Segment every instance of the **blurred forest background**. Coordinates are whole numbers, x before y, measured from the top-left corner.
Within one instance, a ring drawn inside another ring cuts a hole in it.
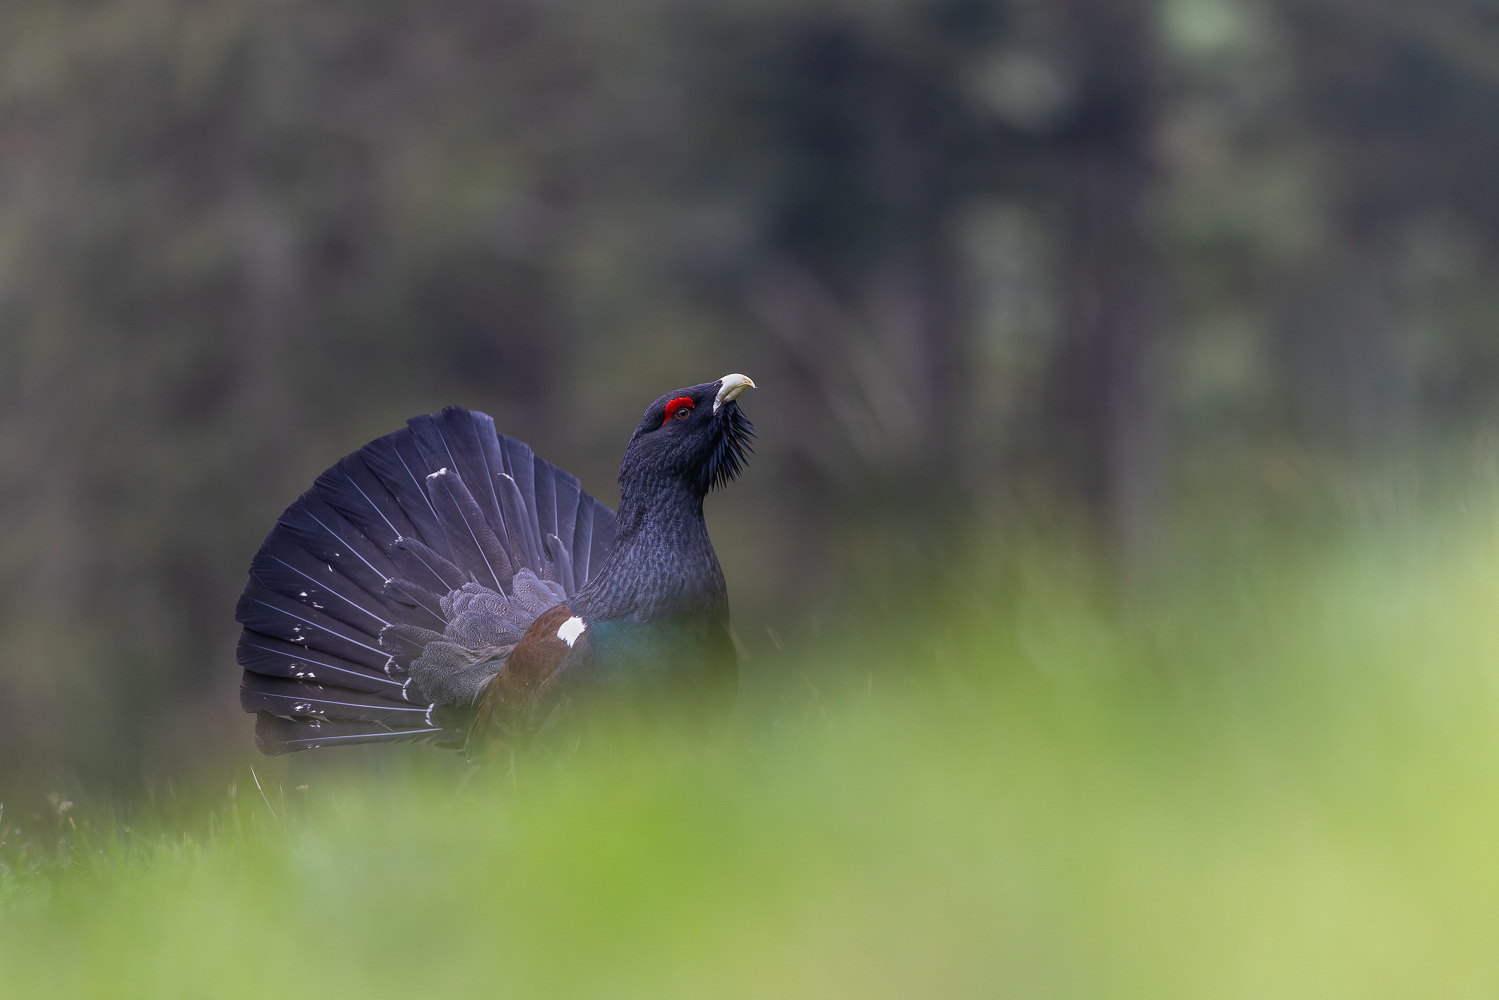
[[[449,402],[482,409],[612,505],[617,461],[643,407],[661,391],[744,370],[763,386],[744,400],[763,437],[748,475],[708,506],[744,646],[753,656],[812,632],[898,577],[909,593],[975,540],[1023,530],[1053,531],[1109,563],[1127,603],[1192,551],[1221,551],[1332,517],[1370,517],[1439,469],[1487,462],[1499,397],[1499,2],[1473,0],[192,0],[7,0],[0,8],[0,787],[43,770],[124,786],[250,739],[235,699],[233,607],[252,553],[280,510],[341,454]]]

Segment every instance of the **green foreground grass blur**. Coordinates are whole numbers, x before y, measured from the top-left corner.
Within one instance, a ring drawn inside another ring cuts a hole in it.
[[[1226,568],[1120,625],[1056,557],[1022,558],[1008,583],[964,589],[943,628],[823,655],[817,671],[788,669],[808,698],[773,734],[710,753],[661,740],[470,780],[426,754],[395,749],[384,772],[333,768],[301,791],[278,780],[264,802],[244,770],[236,789],[172,819],[60,813],[0,846],[0,970],[10,997],[460,996],[713,997],[1493,997],[1499,990],[1499,525],[1490,523],[1417,543],[1369,540],[1334,551]]]

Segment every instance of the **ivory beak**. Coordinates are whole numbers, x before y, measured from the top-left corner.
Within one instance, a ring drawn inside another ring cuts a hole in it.
[[[726,402],[734,400],[748,388],[757,388],[752,379],[742,374],[735,373],[725,376],[720,380],[722,384],[717,394],[712,412],[716,415],[722,405]]]

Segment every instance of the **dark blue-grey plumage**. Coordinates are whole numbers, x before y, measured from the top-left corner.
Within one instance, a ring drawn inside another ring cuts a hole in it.
[[[348,741],[395,740],[441,733],[428,722],[433,701],[413,683],[410,666],[425,650],[411,635],[443,636],[449,623],[443,608],[445,596],[476,584],[510,596],[519,571],[531,582],[555,576],[559,593],[547,592],[551,604],[572,591],[577,568],[570,552],[559,570],[543,545],[534,496],[537,482],[545,483],[548,536],[564,531],[570,541],[612,540],[613,511],[579,488],[576,478],[533,455],[527,446],[497,434],[489,416],[451,407],[436,416],[423,417],[343,458],[283,513],[255,557],[236,617],[245,627],[236,656],[244,669],[242,706],[259,714],[258,744],[269,753]],[[554,497],[567,499],[561,521]]]
[[[739,375],[665,395],[648,409],[621,465],[622,508],[619,516],[584,491],[576,478],[535,456],[525,444],[497,433],[489,416],[453,407],[421,418],[341,459],[283,514],[255,558],[236,616],[245,627],[239,647],[242,707],[257,714],[257,743],[267,754],[344,743],[420,739],[458,746],[475,730],[495,728],[510,740],[530,709],[567,686],[596,680],[652,692],[677,681],[734,677],[725,585],[702,518],[702,495],[739,474],[755,431],[733,400],[751,382]]]

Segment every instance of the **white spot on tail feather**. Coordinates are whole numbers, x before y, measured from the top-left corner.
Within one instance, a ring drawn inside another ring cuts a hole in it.
[[[433,473],[426,476],[427,479],[431,479],[440,476],[444,476],[448,473],[448,469],[444,467]]]
[[[569,648],[573,647],[579,636],[586,630],[587,626],[579,616],[573,616],[565,621],[558,630],[557,636],[565,642]]]

